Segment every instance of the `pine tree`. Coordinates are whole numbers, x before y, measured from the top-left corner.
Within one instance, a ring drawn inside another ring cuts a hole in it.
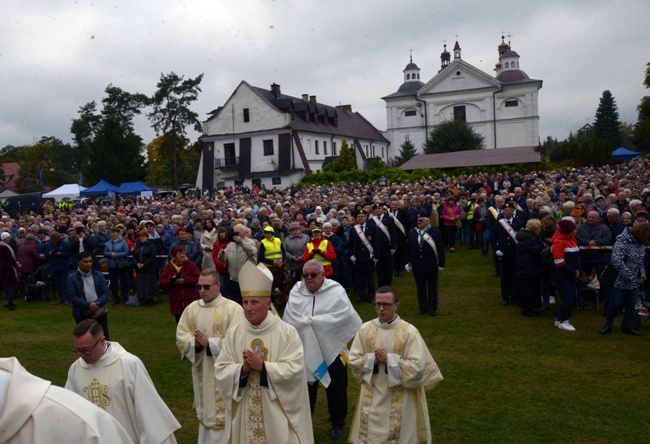
[[[352,171],[357,169],[356,158],[353,151],[349,146],[346,140],[343,140],[341,146],[339,157],[336,161],[338,165],[339,171]]]
[[[475,132],[471,126],[465,121],[458,118],[453,120],[445,121],[433,127],[423,147],[425,154],[444,153],[471,150],[478,150],[483,148],[484,142],[483,136]]]
[[[603,92],[595,117],[594,130],[594,134],[596,138],[604,140],[609,144],[611,149],[618,148],[622,143],[622,135],[620,129],[619,113],[614,99],[610,91],[607,90]]]
[[[415,146],[407,134],[404,141],[400,146],[400,153],[396,160],[397,165],[401,165],[412,158],[417,155],[417,151]]]

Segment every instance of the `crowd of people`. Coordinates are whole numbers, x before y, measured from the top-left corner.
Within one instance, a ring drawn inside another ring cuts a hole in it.
[[[351,442],[374,442],[375,429],[409,440],[406,429],[385,419],[393,414],[381,400],[390,398],[395,383],[408,372],[420,389],[433,386],[442,378],[430,355],[413,368],[404,353],[414,347],[425,357],[426,346],[395,313],[400,301],[392,285],[395,276],[413,273],[420,316],[437,316],[439,275],[445,268],[445,257],[464,247],[491,262],[501,283],[501,304],[521,306],[523,316],[536,316],[560,298],[554,326],[567,332],[576,330],[570,322],[572,304],[594,286],[599,298],[609,297],[606,323],[600,333],[611,333],[614,319],[624,305],[623,333],[640,336],[630,320],[635,313],[648,314],[642,304],[650,255],[646,247],[650,240],[650,162],[644,158],[617,165],[524,174],[475,175],[390,183],[385,186],[358,183],[279,189],[234,187],[211,190],[199,197],[183,196],[149,200],[137,198],[69,205],[14,215],[3,214],[0,223],[0,276],[8,310],[14,310],[16,295],[29,299],[42,292],[48,301],[54,291],[58,304],[70,304],[77,325],[93,321],[99,325],[91,339],[109,341],[106,304],[152,305],[162,291],[167,292],[171,314],[177,322],[177,344],[182,357],[191,362],[200,442],[223,442],[228,435],[236,442],[251,442],[251,434],[265,435],[265,419],[257,431],[245,428],[254,413],[263,415],[277,432],[308,442],[304,400],[313,414],[319,383],[326,388],[333,439],[341,438],[347,413],[347,366],[362,383],[362,395],[376,413],[358,407],[350,436]],[[363,325],[351,302],[374,304],[379,318]],[[403,421],[417,421],[421,412],[406,395]],[[396,336],[416,341],[408,345],[377,337]],[[306,387],[304,393],[283,386],[285,379]],[[283,316],[269,316],[272,298]],[[295,365],[281,366],[277,361],[302,363],[297,374]],[[615,277],[610,283],[604,280],[607,268]],[[281,337],[287,349],[277,348],[276,339]],[[284,398],[285,388],[293,397]]]

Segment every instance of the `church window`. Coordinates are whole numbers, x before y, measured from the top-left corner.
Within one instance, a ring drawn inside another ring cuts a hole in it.
[[[460,70],[459,72],[458,70],[456,73],[457,76],[460,76],[461,74]]]
[[[518,105],[518,100],[514,99],[515,100],[506,100],[505,103],[505,107],[517,107]]]
[[[509,62],[506,62],[505,64],[505,68],[508,69],[509,67]]]
[[[405,116],[415,116],[417,115],[417,111],[415,110],[408,110],[406,111],[405,112]]]
[[[410,74],[407,74],[406,76],[408,81],[410,78]]]
[[[454,112],[454,120],[459,120],[466,121],[466,111],[465,106],[454,106],[453,110]]]
[[[417,75],[417,78],[419,81],[420,77],[419,72]]]

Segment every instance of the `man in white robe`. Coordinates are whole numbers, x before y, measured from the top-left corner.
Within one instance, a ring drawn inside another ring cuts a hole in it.
[[[425,391],[433,387],[443,379],[439,369],[417,329],[399,317],[396,312],[399,305],[397,293],[393,287],[385,286],[378,289],[374,299],[378,318],[363,324],[353,342],[350,353],[350,363],[353,376],[361,382],[361,389],[348,442],[369,444],[386,443],[431,443],[431,433]]]
[[[106,341],[101,325],[91,318],[80,322],[73,330],[75,349],[80,356],[70,367],[65,387],[83,397],[107,412],[117,420],[127,432],[133,442],[144,444],[176,443],[174,431],[180,428],[180,424],[157,392],[153,383],[141,360],[136,356],[128,352],[119,343]]]
[[[116,419],[73,392],[56,386],[27,372],[16,358],[0,358],[0,442],[11,444],[61,443],[118,444],[128,444],[132,442],[125,430]]]
[[[223,348],[215,364],[215,372],[220,390],[223,395],[228,416],[227,426],[232,444],[285,443],[309,444],[314,442],[304,366],[303,347],[295,328],[283,322],[275,314],[268,312],[271,305],[270,295],[273,277],[270,271],[262,265],[247,263],[241,268],[247,279],[240,280],[246,321],[229,329],[223,342]]]
[[[177,327],[176,342],[182,357],[191,363],[194,394],[194,404],[199,425],[198,444],[219,444],[228,442],[229,434],[225,429],[226,421],[226,413],[223,399],[216,382],[214,371],[214,364],[222,349],[222,341],[228,329],[235,325],[244,321],[242,306],[220,295],[219,275],[213,267],[202,271],[197,285],[200,299],[191,303],[183,312]]]
[[[291,291],[282,319],[297,329],[304,348],[311,413],[314,411],[319,380],[326,389],[328,405],[329,420],[332,425],[331,438],[336,440],[342,437],[348,411],[347,402],[347,391],[348,377],[345,363],[348,354],[347,345],[362,324],[361,319],[353,307],[347,294],[342,286],[335,281],[325,278],[323,266],[318,260],[313,259],[306,262],[303,268],[303,281],[296,284]]]

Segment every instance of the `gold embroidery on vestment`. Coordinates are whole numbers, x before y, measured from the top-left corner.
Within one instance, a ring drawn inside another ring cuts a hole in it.
[[[87,394],[88,398],[92,403],[105,410],[111,403],[111,399],[109,395],[109,387],[100,383],[95,377],[88,386],[83,387],[83,391]]]

